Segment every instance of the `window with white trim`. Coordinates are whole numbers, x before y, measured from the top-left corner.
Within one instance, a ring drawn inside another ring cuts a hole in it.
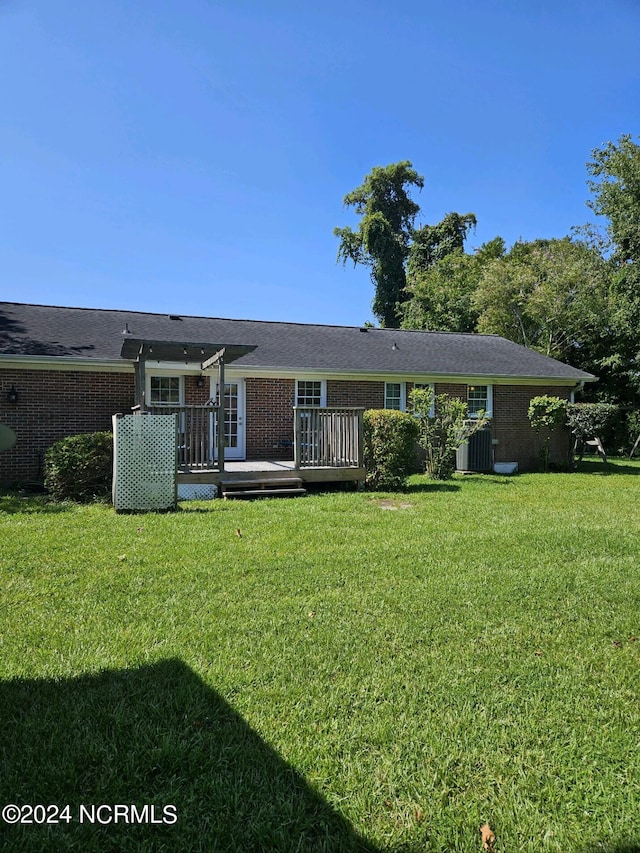
[[[149,399],[148,401],[150,405],[180,405],[183,394],[183,376],[151,375],[149,378]]]
[[[392,409],[404,411],[406,407],[406,387],[405,383],[393,382],[385,382],[385,409]]]
[[[322,407],[326,406],[326,382],[323,380],[296,380],[296,406],[303,407]]]
[[[475,418],[482,410],[486,415],[490,416],[492,412],[492,385],[468,385],[467,394],[468,415]]]

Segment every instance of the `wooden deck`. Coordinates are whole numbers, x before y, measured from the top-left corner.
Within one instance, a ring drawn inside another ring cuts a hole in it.
[[[346,467],[320,466],[296,468],[294,460],[234,461],[226,460],[224,473],[217,470],[189,469],[179,468],[177,476],[177,484],[214,484],[219,486],[221,482],[246,481],[264,482],[270,480],[300,480],[304,483],[365,481],[365,467],[350,466]]]

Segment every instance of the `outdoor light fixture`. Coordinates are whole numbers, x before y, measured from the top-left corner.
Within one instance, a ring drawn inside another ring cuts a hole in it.
[[[19,396],[14,384],[12,385],[7,395],[7,399],[10,403],[14,404],[18,402]]]
[[[197,377],[196,384],[198,388],[203,388],[205,385],[205,379],[204,375],[201,374]]]

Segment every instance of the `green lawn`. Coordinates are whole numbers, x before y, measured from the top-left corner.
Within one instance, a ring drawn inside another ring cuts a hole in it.
[[[170,515],[117,515],[107,506],[48,505],[41,500],[0,497],[0,803],[70,806],[59,824],[10,827],[0,821],[0,850],[15,851],[348,851],[482,851],[479,826],[488,820],[496,834],[495,852],[638,853],[640,846],[640,463],[588,461],[576,475],[468,476],[441,485],[416,476],[405,494],[326,493],[293,500],[187,503]],[[131,806],[154,806],[158,821],[127,824]],[[79,805],[112,807],[80,820]]]

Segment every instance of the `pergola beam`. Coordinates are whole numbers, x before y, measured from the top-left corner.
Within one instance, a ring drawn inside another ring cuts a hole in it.
[[[224,361],[226,352],[226,347],[219,350],[210,357],[201,363],[201,369],[203,372],[219,364],[221,360]]]

